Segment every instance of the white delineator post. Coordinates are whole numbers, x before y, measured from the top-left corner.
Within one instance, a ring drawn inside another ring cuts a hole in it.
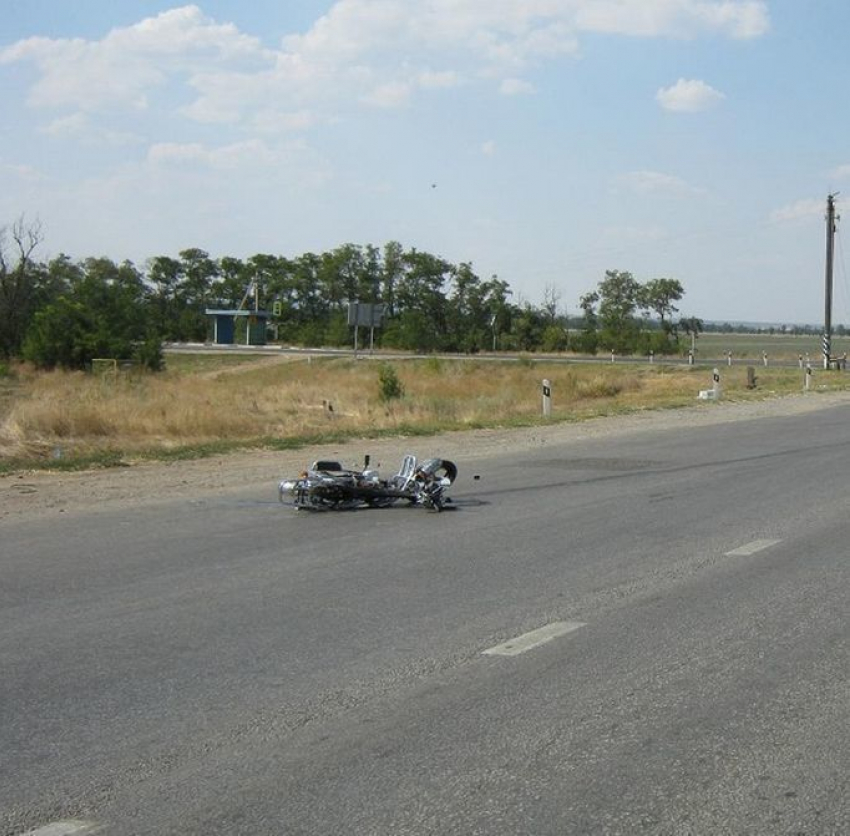
[[[549,379],[544,379],[542,382],[542,401],[543,417],[551,417],[551,385]]]
[[[714,400],[719,400],[721,396],[721,391],[719,370],[716,368],[714,368],[713,373],[713,394]]]
[[[727,364],[730,368],[732,365],[732,354],[731,350],[727,352]]]
[[[807,363],[806,367],[804,383],[804,390],[809,391],[811,386],[812,372],[812,368],[810,363]]]

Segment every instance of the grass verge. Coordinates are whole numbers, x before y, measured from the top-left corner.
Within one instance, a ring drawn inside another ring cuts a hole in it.
[[[38,373],[20,366],[0,380],[0,474],[29,469],[73,470],[127,466],[140,461],[178,461],[252,449],[285,450],[355,438],[426,436],[453,430],[523,427],[694,405],[698,390],[711,388],[711,371],[707,368],[627,362],[612,364],[429,359],[392,361],[393,380],[398,383],[397,397],[386,398],[387,364],[349,358],[297,359],[234,356],[196,355],[158,375],[133,373],[102,376],[60,372]],[[742,401],[802,392],[804,378],[797,368],[757,368],[758,389],[747,390],[745,367],[721,368],[725,401]],[[850,388],[850,377],[837,372],[816,375],[816,390],[833,391]],[[548,378],[552,392],[552,417],[541,416],[541,383]]]

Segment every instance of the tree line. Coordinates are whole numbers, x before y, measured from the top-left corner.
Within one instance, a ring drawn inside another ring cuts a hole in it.
[[[153,369],[161,365],[161,341],[208,341],[212,327],[205,309],[234,309],[246,303],[246,289],[260,288],[260,307],[275,311],[268,321],[272,336],[287,344],[310,346],[352,346],[353,332],[347,323],[348,303],[354,301],[384,304],[383,326],[375,333],[376,345],[404,350],[476,353],[482,350],[595,352],[608,349],[623,353],[671,353],[679,351],[679,332],[702,325],[673,318],[684,292],[678,280],[663,278],[639,284],[629,272],[608,271],[595,289],[580,298],[581,315],[567,316],[556,288],[547,287],[541,305],[514,298],[509,284],[495,275],[482,280],[468,263],[453,264],[442,258],[392,241],[381,247],[346,244],[324,253],[307,253],[294,257],[259,253],[244,259],[227,256],[215,259],[199,247],[183,250],[177,257],[155,256],[141,268],[131,262],[92,257],[76,261],[63,254],[44,262],[35,256],[43,235],[40,225],[21,220],[0,230],[0,358],[20,357],[43,367],[83,368],[99,357],[133,359]]]

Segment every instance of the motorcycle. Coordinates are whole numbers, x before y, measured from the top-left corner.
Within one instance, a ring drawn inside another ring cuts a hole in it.
[[[432,458],[419,462],[414,455],[405,455],[398,472],[387,479],[381,478],[377,470],[369,469],[369,457],[366,458],[363,470],[344,469],[338,461],[320,460],[315,462],[296,479],[284,479],[279,484],[278,489],[280,501],[299,510],[351,510],[361,508],[384,508],[402,502],[440,512],[452,501],[445,494],[457,477],[458,469],[454,463],[446,459]]]

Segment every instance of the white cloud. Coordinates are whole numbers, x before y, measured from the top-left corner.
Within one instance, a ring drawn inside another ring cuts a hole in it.
[[[79,112],[55,119],[44,129],[44,133],[59,139],[73,139],[86,145],[103,146],[121,146],[138,145],[144,141],[141,137],[130,132],[105,129],[93,122],[89,114]]]
[[[755,38],[767,32],[770,24],[767,3],[760,0],[744,0],[740,2],[705,2],[701,0],[585,0],[576,4],[576,22],[579,29],[604,33],[651,37],[692,37],[704,32],[726,35],[736,38]]]
[[[513,78],[508,78],[503,80],[499,87],[499,91],[502,95],[509,96],[513,96],[533,93],[535,89],[533,85],[528,82],[521,79]]]
[[[647,170],[632,171],[618,179],[623,185],[631,190],[641,194],[665,194],[669,195],[700,194],[703,190],[696,188],[680,178],[659,172]]]
[[[497,148],[496,142],[493,140],[487,140],[482,144],[481,149],[482,153],[486,156],[492,156],[496,154]]]
[[[850,164],[842,164],[834,169],[831,173],[831,176],[837,179],[842,179],[850,177]]]
[[[438,71],[425,70],[418,75],[417,82],[422,89],[446,89],[459,86],[462,82],[460,74],[455,71],[450,70]]]
[[[101,40],[32,38],[21,41],[0,51],[0,62],[32,61],[42,74],[31,90],[30,103],[37,107],[54,108],[72,107],[78,110],[93,111],[110,108],[143,109],[147,107],[151,93],[164,85],[172,74],[200,72],[204,68],[222,67],[229,62],[243,63],[270,59],[258,40],[239,33],[232,24],[221,25],[204,16],[197,6],[188,6],[165,12],[129,27],[114,29]]]
[[[376,87],[364,95],[362,100],[368,104],[382,108],[393,108],[405,105],[410,101],[411,95],[411,88],[409,84],[405,82],[387,82]]]
[[[825,215],[825,201],[817,199],[802,199],[793,203],[777,209],[770,213],[770,220],[773,222],[785,222],[811,218]]]
[[[706,110],[724,99],[726,96],[701,80],[688,80],[680,78],[672,87],[659,89],[655,98],[664,109],[676,112],[697,112]]]
[[[286,37],[274,50],[230,24],[217,23],[194,4],[176,8],[127,27],[113,29],[100,40],[29,38],[0,50],[0,62],[33,62],[40,75],[30,91],[29,102],[36,107],[91,113],[117,109],[141,114],[153,105],[175,108],[186,118],[208,123],[279,125],[284,131],[318,123],[359,103],[394,108],[412,101],[417,90],[451,89],[465,80],[492,81],[504,95],[531,92],[531,86],[520,77],[530,67],[578,53],[580,33],[590,31],[635,36],[674,37],[710,33],[728,37],[754,37],[768,30],[767,4],[753,0],[488,0],[427,0],[414,4],[400,0],[337,0],[307,31]],[[699,109],[722,95],[707,86],[659,92],[659,101],[676,109]],[[291,119],[289,115],[309,113],[310,119]]]
[[[271,166],[276,162],[276,154],[270,147],[260,140],[251,140],[218,147],[210,148],[199,143],[157,143],[151,146],[148,152],[148,161],[155,166],[183,165],[195,165],[220,170],[248,167],[253,168]]]
[[[11,176],[21,181],[29,183],[34,183],[46,181],[48,177],[41,171],[32,165],[6,163],[0,160],[0,172]]]

